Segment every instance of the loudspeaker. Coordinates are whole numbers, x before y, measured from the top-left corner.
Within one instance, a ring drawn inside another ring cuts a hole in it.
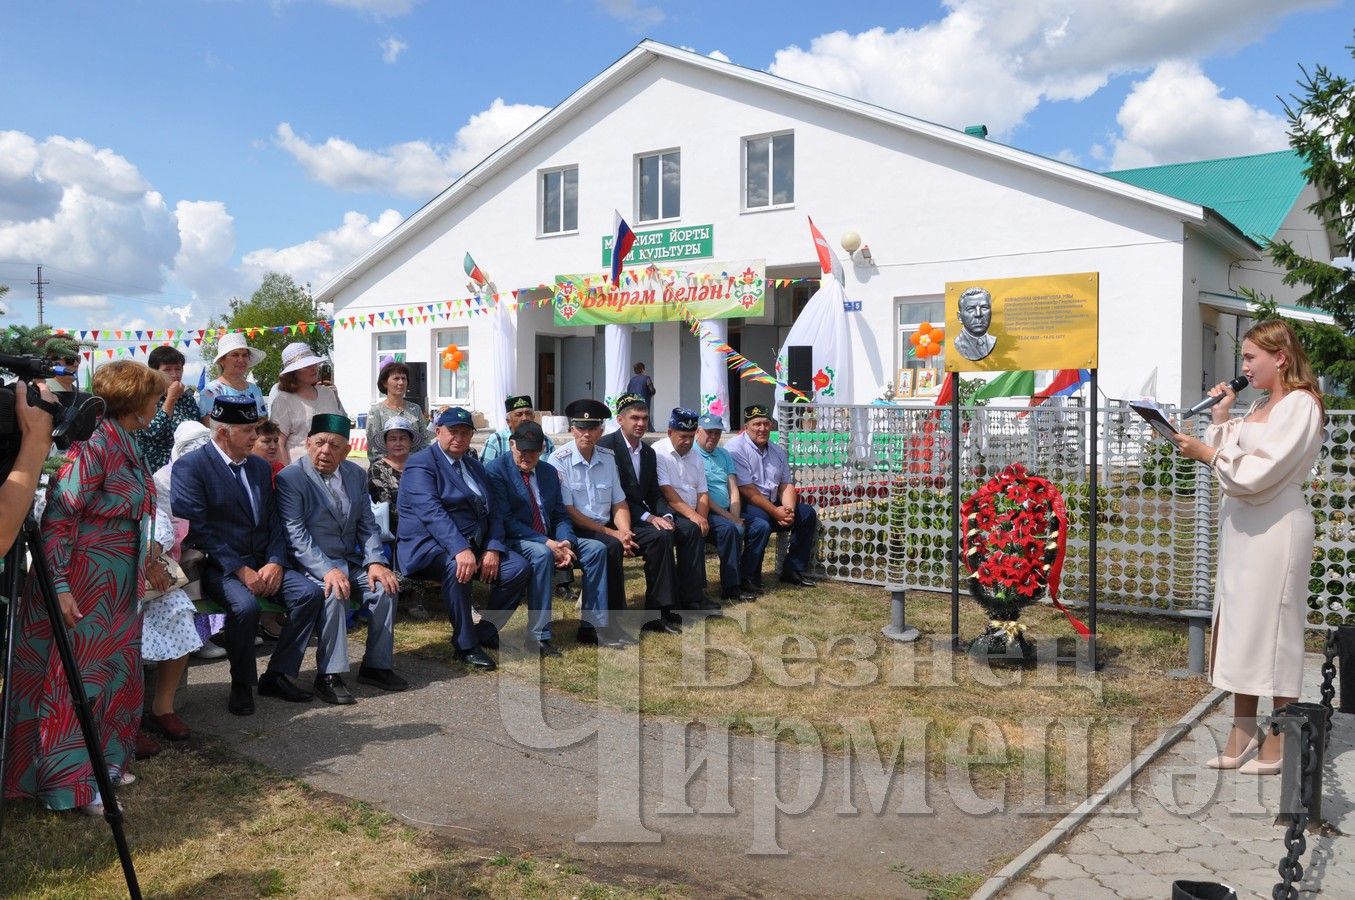
[[[424,362],[405,362],[409,370],[409,380],[406,401],[416,403],[427,415],[428,411],[428,381],[427,370],[428,364]]]
[[[813,347],[809,345],[792,345],[787,348],[787,383],[808,396],[813,396],[812,380],[813,358]],[[785,402],[793,402],[795,398],[794,394],[787,392],[784,398]]]

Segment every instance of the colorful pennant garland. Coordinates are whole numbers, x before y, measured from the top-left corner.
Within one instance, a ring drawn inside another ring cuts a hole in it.
[[[810,402],[810,398],[800,390],[786,383],[779,381],[755,363],[737,352],[731,346],[712,335],[699,319],[694,316],[686,306],[681,306],[680,311],[689,328],[690,332],[703,343],[721,353],[725,356],[727,367],[742,379],[757,383],[771,385],[791,393],[804,402]]]

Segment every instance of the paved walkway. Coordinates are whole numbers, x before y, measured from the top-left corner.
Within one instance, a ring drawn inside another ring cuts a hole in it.
[[[1132,791],[1113,799],[997,896],[1011,900],[1130,898],[1167,900],[1174,879],[1218,881],[1234,887],[1240,897],[1269,897],[1279,878],[1276,866],[1284,854],[1283,828],[1274,823],[1279,806],[1280,776],[1258,777],[1204,769],[1202,762],[1216,754],[1231,723],[1231,699],[1214,708],[1197,730],[1163,754],[1133,782]],[[1338,833],[1308,834],[1301,897],[1355,898],[1355,717],[1337,712],[1333,718],[1333,733],[1324,769],[1323,815]],[[1309,656],[1302,700],[1316,702],[1319,698],[1321,656]]]

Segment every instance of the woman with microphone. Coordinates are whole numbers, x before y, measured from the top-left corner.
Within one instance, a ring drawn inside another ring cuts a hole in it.
[[[1309,571],[1315,539],[1314,518],[1301,489],[1311,473],[1321,445],[1325,415],[1318,383],[1293,331],[1283,320],[1267,320],[1249,329],[1241,345],[1243,373],[1255,388],[1269,393],[1242,417],[1228,417],[1236,394],[1223,382],[1210,391],[1222,400],[1212,407],[1213,422],[1203,441],[1181,433],[1174,439],[1182,454],[1212,467],[1222,492],[1210,663],[1211,683],[1234,694],[1234,721],[1222,754],[1206,764],[1212,768],[1237,769],[1244,774],[1275,774],[1280,771],[1283,742],[1267,739],[1254,760],[1248,760],[1262,738],[1256,719],[1259,695],[1272,697],[1276,713],[1301,693]]]

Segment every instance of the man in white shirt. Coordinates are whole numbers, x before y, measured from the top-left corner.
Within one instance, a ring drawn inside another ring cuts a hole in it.
[[[685,609],[715,610],[719,607],[704,594],[707,584],[704,555],[705,541],[710,532],[709,507],[704,461],[693,449],[698,416],[694,410],[678,407],[671,411],[666,437],[656,442],[653,447],[656,458],[658,483],[662,494],[673,514],[675,525],[679,533],[695,531],[690,541],[676,541],[678,590]]]

